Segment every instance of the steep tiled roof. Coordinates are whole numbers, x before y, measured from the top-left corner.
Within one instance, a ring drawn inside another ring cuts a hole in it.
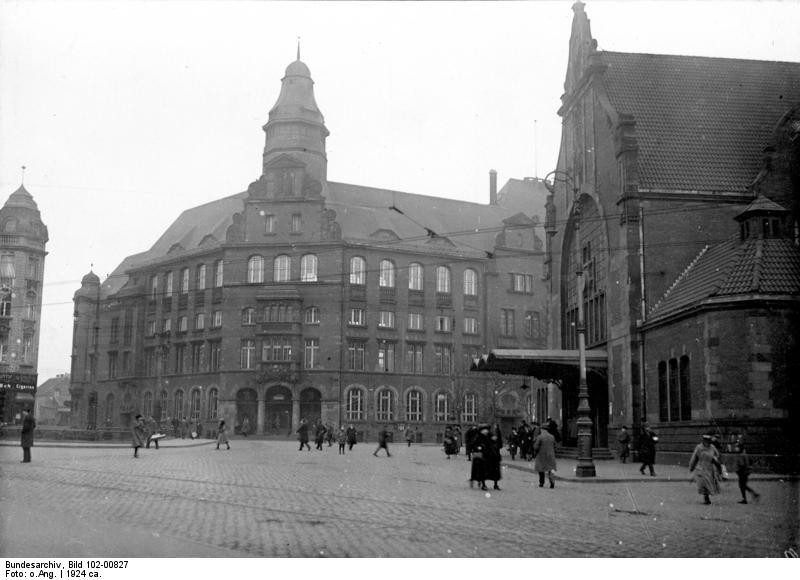
[[[618,113],[634,115],[639,153],[640,188],[691,191],[745,192],[761,167],[763,148],[771,142],[776,124],[788,109],[800,102],[800,63],[609,52],[600,52],[602,63],[609,65],[603,78],[610,100]]]
[[[495,238],[502,228],[503,220],[517,213],[513,208],[479,204],[443,198],[333,182],[329,182],[325,202],[326,207],[334,210],[345,241],[435,252],[466,257],[483,257],[494,248]],[[185,210],[167,229],[149,250],[126,258],[102,284],[101,293],[104,297],[118,292],[128,281],[126,271],[165,258],[177,244],[187,252],[195,251],[201,246],[218,245],[224,241],[234,213],[242,211],[247,194],[243,192]],[[447,239],[450,243],[431,237],[430,232]],[[397,236],[387,241],[387,232],[392,232]],[[431,243],[440,242],[433,251]]]
[[[649,313],[650,322],[698,305],[712,297],[729,297],[749,295],[787,295],[800,296],[800,249],[787,239],[751,239],[741,242],[737,237],[720,244],[704,248]]]

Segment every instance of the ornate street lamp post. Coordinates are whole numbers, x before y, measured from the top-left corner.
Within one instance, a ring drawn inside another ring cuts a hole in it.
[[[578,319],[577,328],[579,355],[579,382],[577,415],[578,441],[578,460],[576,471],[576,477],[596,477],[596,471],[592,456],[592,424],[587,381],[586,376],[586,357],[585,336],[586,326],[584,314],[584,296],[585,280],[583,275],[584,265],[580,260],[580,254],[576,273],[578,288]],[[580,213],[579,190],[571,174],[556,170],[549,173],[543,180],[547,183],[547,178],[552,176],[554,181],[559,180],[572,182],[573,188],[573,197],[572,210],[575,230],[574,241],[579,244]]]

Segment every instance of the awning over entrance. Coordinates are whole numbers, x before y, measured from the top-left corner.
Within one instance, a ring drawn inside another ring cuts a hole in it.
[[[579,350],[539,350],[517,349],[495,349],[477,359],[473,359],[470,370],[480,372],[498,372],[502,374],[508,374],[530,376],[546,382],[555,382],[559,383],[565,379],[573,379],[578,377],[580,368]],[[586,350],[586,360],[587,370],[604,375],[608,366],[608,356],[605,350]]]

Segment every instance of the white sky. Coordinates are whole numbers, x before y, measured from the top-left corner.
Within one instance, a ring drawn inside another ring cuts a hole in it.
[[[329,180],[481,202],[488,200],[488,170],[496,168],[500,187],[509,178],[545,174],[555,166],[560,136],[558,109],[563,88],[572,18],[571,1],[545,2],[366,3],[264,2],[0,2],[0,204],[20,185],[21,165],[26,165],[25,187],[34,195],[50,234],[45,272],[39,363],[40,382],[70,368],[72,296],[91,266],[103,280],[125,256],[148,249],[183,209],[242,191],[259,176],[264,136],[261,128],[278,95],[285,68],[295,57],[297,37],[301,37],[302,60],[310,67],[317,101],[331,134],[328,140]],[[601,50],[800,61],[799,2],[613,2],[588,0],[585,6]]]

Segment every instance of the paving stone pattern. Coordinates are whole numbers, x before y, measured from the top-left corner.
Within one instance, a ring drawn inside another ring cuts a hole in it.
[[[140,450],[140,459],[133,459],[131,448],[33,447],[33,464],[19,464],[20,448],[0,447],[0,514],[0,556],[65,556],[370,557],[781,557],[786,549],[798,549],[798,483],[787,481],[754,481],[753,486],[763,494],[759,504],[740,505],[736,481],[726,483],[712,506],[704,506],[689,480],[612,482],[592,484],[559,479],[555,489],[539,488],[537,476],[520,465],[504,469],[501,491],[483,492],[468,485],[469,464],[462,455],[447,461],[439,447],[390,445],[391,458],[373,456],[373,444],[360,444],[344,457],[337,454],[337,446],[299,452],[294,442],[233,440],[231,450],[216,450],[213,444]],[[21,525],[21,517],[41,524]]]

